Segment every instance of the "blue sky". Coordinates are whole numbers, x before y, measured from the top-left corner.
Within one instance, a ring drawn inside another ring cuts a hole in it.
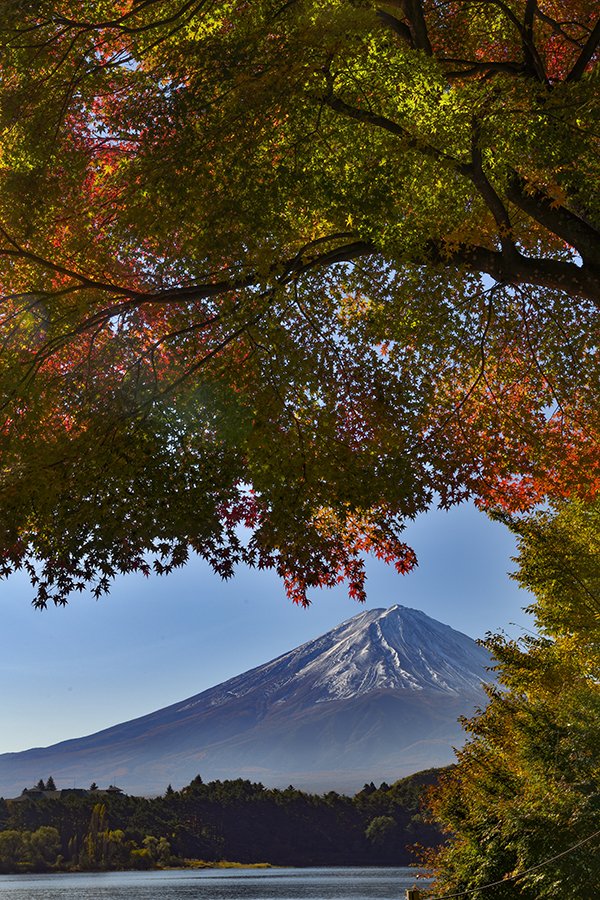
[[[386,607],[397,603],[416,608],[472,636],[483,636],[486,631],[502,629],[515,636],[532,624],[522,610],[530,599],[506,574],[513,569],[514,541],[504,526],[492,522],[467,503],[448,512],[434,511],[420,517],[406,529],[406,538],[419,555],[419,569],[407,576],[398,576],[393,569],[373,560],[368,563],[368,599],[365,606],[350,600],[343,590],[317,592],[309,610],[295,607],[286,597],[276,575],[240,569],[232,581],[224,583],[197,559],[168,578],[129,576],[117,581],[111,594],[97,601],[86,595],[74,597],[69,607],[39,611],[30,606],[32,591],[23,577],[0,583],[2,650],[0,657],[0,752],[16,751],[88,734],[176,702],[272,658],[320,634],[366,608]]]

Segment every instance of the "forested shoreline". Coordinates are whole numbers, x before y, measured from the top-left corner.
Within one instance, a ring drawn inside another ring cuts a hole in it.
[[[100,871],[223,864],[226,860],[245,865],[261,863],[278,866],[351,865],[405,865],[417,861],[411,845],[434,846],[442,839],[438,830],[422,818],[422,796],[436,782],[440,770],[430,769],[388,785],[367,784],[353,798],[333,792],[323,795],[308,794],[290,787],[282,791],[241,779],[203,783],[199,775],[180,792],[168,787],[164,795],[152,799],[105,792],[87,792],[86,797],[69,794],[62,798],[0,800],[0,873],[63,871]]]

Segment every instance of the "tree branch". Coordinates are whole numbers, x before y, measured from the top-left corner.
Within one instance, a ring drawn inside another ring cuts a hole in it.
[[[450,79],[455,78],[465,78],[474,77],[482,73],[489,76],[498,73],[504,73],[513,74],[517,76],[522,76],[527,73],[523,62],[513,61],[478,61],[456,58],[448,58],[440,57],[439,62],[445,64],[461,65],[467,67],[463,69],[452,71],[444,71],[445,76]]]
[[[107,290],[113,293],[133,293],[108,282],[103,282],[90,277],[57,263],[52,262],[21,246],[0,223],[0,235],[8,246],[0,246],[0,257],[5,256],[24,259],[54,272],[71,278],[76,281],[80,282],[82,286]]]
[[[597,50],[600,40],[600,19],[598,19],[595,26],[589,36],[577,60],[566,78],[567,82],[579,80],[583,75],[587,67]]]
[[[413,42],[415,48],[424,52],[429,56],[433,56],[433,52],[429,37],[421,0],[401,0],[401,4],[409,23],[409,27]]]
[[[150,30],[165,25],[169,25],[181,18],[191,9],[194,15],[203,4],[203,0],[194,8],[196,0],[187,0],[184,5],[170,15],[163,19],[159,19],[141,26],[132,26],[125,24],[131,18],[137,16],[140,12],[162,0],[144,0],[134,4],[133,8],[116,18],[95,22],[77,20],[59,15],[55,16],[54,20],[57,24],[83,31],[110,29],[116,29],[123,32],[135,34]]]
[[[498,7],[517,30],[521,38],[524,59],[523,72],[529,74],[544,84],[548,84],[542,60],[533,41],[533,17],[538,6],[536,0],[527,0],[523,24],[509,5],[502,0],[487,0],[490,4]]]
[[[534,38],[534,22],[537,9],[537,0],[527,0],[524,15],[523,25],[521,30],[522,45],[525,67],[542,82],[547,82],[547,79],[542,60],[535,45]]]
[[[549,25],[554,33],[559,35],[569,42],[580,48],[582,45],[580,40],[578,40],[570,35],[565,31],[564,26],[570,25],[579,27],[581,29],[584,27],[580,24],[573,20],[558,21],[554,19],[546,13],[540,10],[539,6],[535,9],[535,14],[540,20]]]
[[[597,229],[563,206],[556,205],[554,201],[540,190],[529,185],[517,172],[513,172],[507,185],[506,194],[509,200],[545,228],[561,238],[579,252],[584,262],[596,266],[600,265],[600,236]]]
[[[379,9],[377,12],[377,16],[383,24],[390,28],[394,33],[398,35],[402,41],[412,48],[414,49],[414,43],[412,34],[410,28],[404,23],[391,14],[383,10]]]
[[[526,284],[560,291],[592,300],[600,308],[600,266],[579,266],[574,263],[547,258],[532,258],[521,255],[518,251],[508,256],[504,253],[480,247],[463,246],[449,257],[449,262],[460,263],[473,270],[486,273],[499,282],[510,284]]]
[[[11,246],[7,248],[0,247],[0,255],[29,260],[49,271],[65,275],[77,283],[53,292],[44,291],[44,297],[63,295],[68,292],[88,289],[110,294],[113,299],[123,297],[86,320],[86,330],[100,321],[116,317],[143,305],[166,304],[199,301],[258,286],[262,280],[256,272],[220,280],[152,291],[145,291],[91,278],[75,270],[53,262],[21,247],[0,227],[0,233]],[[352,261],[358,258],[375,252],[374,244],[363,241],[354,241],[308,257],[308,252],[325,243],[351,237],[351,232],[339,232],[309,242],[292,258],[280,264],[274,264],[271,268],[272,283],[284,286],[300,275],[312,269]],[[30,296],[30,292],[21,296]]]
[[[424,154],[430,156],[436,160],[445,162],[462,174],[469,174],[471,168],[468,164],[464,164],[435,147],[415,137],[406,129],[394,121],[386,117],[367,110],[354,107],[331,93],[321,100],[333,110],[356,120],[387,131],[403,140],[405,149],[417,149]]]
[[[507,210],[486,176],[483,167],[482,149],[479,145],[479,128],[475,122],[472,135],[472,156],[471,179],[493,216],[498,228],[503,253],[508,257],[516,253],[514,241],[512,235],[512,224]]]
[[[590,265],[579,266],[574,263],[546,258],[534,258],[523,256],[514,246],[501,252],[477,246],[462,245],[453,251],[441,242],[432,240],[424,253],[413,258],[389,260],[392,265],[402,266],[402,262],[416,266],[426,266],[429,260],[449,266],[464,266],[470,270],[491,275],[496,281],[512,284],[524,284],[561,291],[590,299],[600,306],[600,266]],[[381,253],[374,243],[365,241],[358,241],[319,255],[310,260],[300,261],[286,271],[284,276],[278,280],[281,285],[287,284],[300,275],[318,268],[345,262],[352,262],[356,259]]]
[[[497,281],[509,284],[524,284],[561,291],[592,300],[600,307],[600,266],[590,265],[579,266],[574,263],[546,258],[533,258],[524,256],[515,248],[501,252],[477,246],[461,245],[455,249],[451,249],[441,241],[431,241],[424,252],[413,258],[389,260],[390,264],[400,267],[403,262],[416,266],[426,266],[429,261],[448,266],[463,266],[472,271],[488,274]],[[374,243],[363,241],[358,241],[317,256],[313,259],[298,263],[280,280],[279,284],[287,284],[297,276],[318,268],[344,262],[350,262],[362,257],[375,255],[380,252]]]

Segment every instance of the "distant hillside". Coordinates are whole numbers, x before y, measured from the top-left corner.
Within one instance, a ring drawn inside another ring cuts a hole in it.
[[[481,685],[490,656],[470,638],[416,610],[395,606],[363,612],[318,638],[270,662],[179,703],[90,736],[24,752],[0,755],[0,795],[9,796],[50,773],[65,784],[116,783],[130,793],[151,795],[162,792],[168,783],[179,787],[200,772],[205,780],[226,779],[238,775],[272,786],[296,785],[304,789],[355,791],[366,781],[390,781],[420,769],[451,763],[454,746],[463,744],[464,736],[456,720],[486,702]]]
[[[437,780],[440,771],[430,770],[389,785],[368,784],[352,798],[330,792],[323,796],[310,795],[289,787],[282,791],[265,789],[262,785],[240,779],[204,784],[198,776],[181,791],[168,790],[164,796],[150,800],[123,795],[115,791],[94,797],[95,792],[56,791],[44,799],[33,791],[23,799],[0,802],[0,871],[46,870],[61,856],[58,868],[99,869],[140,868],[174,864],[193,859],[215,861],[224,859],[245,863],[264,862],[280,866],[401,865],[414,861],[410,848],[416,843],[426,847],[438,843],[441,835],[420,816],[423,791]],[[11,832],[10,840],[2,841],[2,832]]]

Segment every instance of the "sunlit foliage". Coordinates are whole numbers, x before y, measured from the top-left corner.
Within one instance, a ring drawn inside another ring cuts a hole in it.
[[[597,308],[599,304],[597,49],[600,32],[595,3],[521,0],[392,0],[378,4],[365,0],[102,0],[5,0],[0,6],[0,283],[3,296],[0,323],[0,548],[4,575],[26,566],[41,606],[89,586],[100,595],[116,572],[168,570],[195,551],[226,577],[239,561],[279,571],[293,600],[305,603],[307,588],[346,580],[352,596],[364,596],[362,552],[371,550],[406,572],[416,560],[402,540],[402,523],[437,500],[446,506],[472,494],[485,506],[525,509],[547,496],[594,496],[599,485]]]
[[[588,505],[578,503],[560,504],[554,513],[539,514],[518,526],[520,546],[518,582],[536,595],[531,610],[535,615],[538,632],[512,642],[498,635],[489,637],[485,644],[497,658],[500,686],[490,690],[490,703],[484,713],[466,724],[471,739],[458,755],[458,764],[430,796],[435,815],[451,834],[450,843],[436,855],[439,893],[470,889],[507,878],[506,884],[493,889],[498,898],[578,898],[594,894],[600,881],[600,761],[598,750],[600,743],[600,504]],[[474,900],[488,896],[490,889],[473,893]]]

